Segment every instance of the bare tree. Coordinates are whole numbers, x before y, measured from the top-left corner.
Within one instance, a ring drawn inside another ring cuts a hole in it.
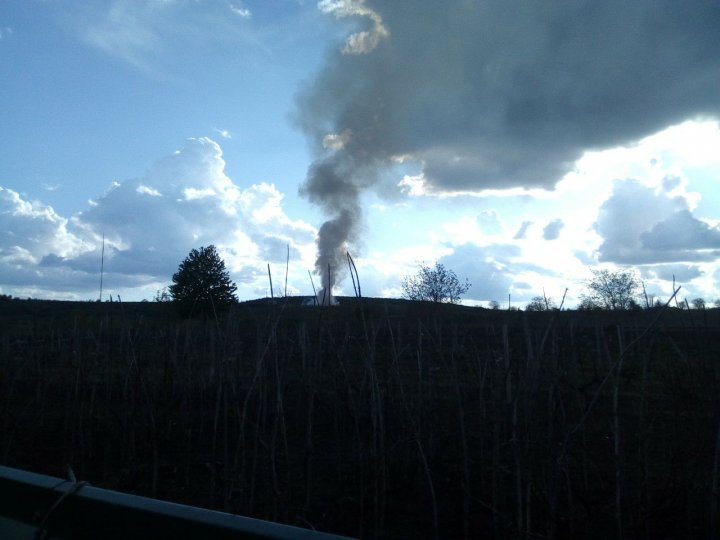
[[[702,298],[696,298],[691,301],[693,308],[698,309],[705,309],[706,307],[706,301]]]
[[[405,277],[402,282],[403,297],[412,300],[420,300],[438,302],[458,303],[461,296],[472,286],[466,279],[464,284],[459,281],[454,271],[445,268],[444,264],[436,263],[434,268],[422,263],[419,270],[415,275]]]
[[[586,283],[589,294],[581,296],[580,309],[608,309],[613,310],[630,309],[638,307],[636,297],[640,284],[634,272],[628,271],[620,271],[614,272],[603,269],[601,270],[592,270],[593,278]]]

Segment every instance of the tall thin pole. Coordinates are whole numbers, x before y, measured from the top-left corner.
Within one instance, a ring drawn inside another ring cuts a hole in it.
[[[287,297],[287,284],[288,280],[289,264],[289,257],[290,253],[289,248],[289,244],[287,244],[287,253],[286,268],[285,283],[284,296]]]
[[[104,232],[102,238],[101,262],[101,266],[100,287],[100,291],[99,300],[101,303],[102,299],[103,285],[104,261],[104,255],[105,241]]]
[[[314,284],[310,270],[308,270],[308,274],[310,279],[313,291],[314,306],[315,305],[317,305],[318,301],[317,292],[315,287]]]

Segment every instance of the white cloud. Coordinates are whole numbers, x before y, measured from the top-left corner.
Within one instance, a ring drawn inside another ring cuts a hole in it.
[[[10,189],[0,187],[0,253],[17,261],[18,254],[22,253],[25,259],[38,262],[43,256],[53,253],[61,257],[68,257],[83,253],[90,248],[79,236],[72,231],[68,220],[60,216],[50,207],[39,202],[26,200],[18,193]]]
[[[349,130],[345,130],[339,134],[329,134],[324,137],[322,143],[323,147],[328,149],[335,150],[341,150],[351,140],[352,136],[352,132]]]
[[[136,189],[136,193],[144,194],[152,196],[162,196],[162,194],[157,190],[153,188],[143,185],[139,185]]]
[[[252,15],[251,11],[247,8],[241,5],[238,5],[233,3],[229,3],[229,7],[232,12],[242,18],[247,19],[251,17]]]
[[[365,6],[365,0],[321,0],[318,4],[318,8],[325,13],[332,13],[338,18],[351,17],[356,16],[369,18],[372,26],[369,30],[355,32],[348,37],[344,46],[342,52],[346,54],[364,54],[369,53],[379,46],[381,40],[389,38],[389,32],[383,23],[382,17],[375,11]]]
[[[113,56],[125,61],[146,72],[154,71],[149,60],[162,46],[162,41],[159,29],[162,13],[171,3],[159,2],[137,2],[125,0],[114,0],[107,12],[97,12],[93,19],[87,23],[83,30],[83,38],[90,44]]]
[[[221,137],[225,139],[232,139],[232,135],[228,130],[224,129],[213,128],[213,132],[214,131]]]
[[[227,177],[221,147],[209,138],[189,139],[183,149],[153,165],[142,178],[115,183],[86,210],[69,219],[59,216],[48,206],[28,201],[12,190],[0,188],[0,231],[0,265],[0,285],[3,291],[14,290],[19,297],[28,294],[48,297],[60,294],[66,297],[84,298],[97,292],[102,235],[105,239],[105,283],[107,292],[119,293],[126,299],[150,297],[159,284],[167,284],[180,262],[192,248],[215,244],[226,261],[232,277],[238,279],[239,291],[246,298],[265,285],[266,275],[262,270],[267,262],[285,262],[288,246],[291,254],[290,282],[304,285],[313,262],[315,229],[301,220],[292,220],[282,209],[282,195],[272,184],[258,184],[243,188]]]
[[[252,15],[251,11],[238,2],[213,2],[150,0],[110,0],[102,3],[82,3],[74,12],[72,19],[74,25],[83,41],[107,54],[131,65],[153,78],[166,79],[173,77],[186,77],[191,61],[198,61],[192,53],[200,48],[206,48],[210,45],[217,47],[215,51],[221,54],[219,47],[241,44],[246,47],[267,51],[254,32],[246,24],[238,23],[239,19],[248,20]],[[178,55],[182,55],[183,72],[178,70]],[[223,137],[230,132],[221,129],[219,133]]]

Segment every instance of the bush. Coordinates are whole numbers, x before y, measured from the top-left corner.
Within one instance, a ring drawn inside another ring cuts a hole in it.
[[[180,265],[178,271],[172,277],[173,284],[169,288],[170,295],[181,313],[186,315],[203,313],[210,314],[226,308],[238,300],[235,296],[236,286],[230,279],[223,260],[218,255],[215,246],[211,245],[206,248],[193,249]]]

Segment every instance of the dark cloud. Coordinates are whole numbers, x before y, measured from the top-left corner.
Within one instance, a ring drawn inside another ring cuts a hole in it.
[[[689,210],[680,210],[664,220],[655,224],[650,230],[640,234],[640,240],[644,248],[662,251],[675,251],[679,250],[686,251],[714,249],[720,249],[720,228],[711,226],[693,217]]]
[[[560,232],[564,226],[564,222],[560,219],[555,219],[547,224],[543,229],[543,238],[546,240],[554,240],[558,238],[560,234]]]
[[[720,26],[720,4],[715,2],[658,0],[654,2],[594,1],[539,2],[507,1],[468,2],[464,0],[404,2],[377,0],[365,3],[379,15],[390,36],[365,55],[344,54],[339,46],[330,53],[320,74],[299,94],[299,123],[319,145],[329,133],[351,133],[342,158],[343,168],[387,166],[393,156],[410,156],[423,163],[428,182],[444,191],[517,186],[552,187],[584,151],[630,142],[687,118],[720,113],[720,50],[717,46],[717,31]],[[344,177],[356,182],[352,172]]]
[[[696,278],[700,277],[704,274],[701,269],[694,265],[670,264],[658,265],[646,266],[641,268],[641,274],[644,278],[657,279],[668,281],[673,281],[673,279],[677,282],[686,283]]]

